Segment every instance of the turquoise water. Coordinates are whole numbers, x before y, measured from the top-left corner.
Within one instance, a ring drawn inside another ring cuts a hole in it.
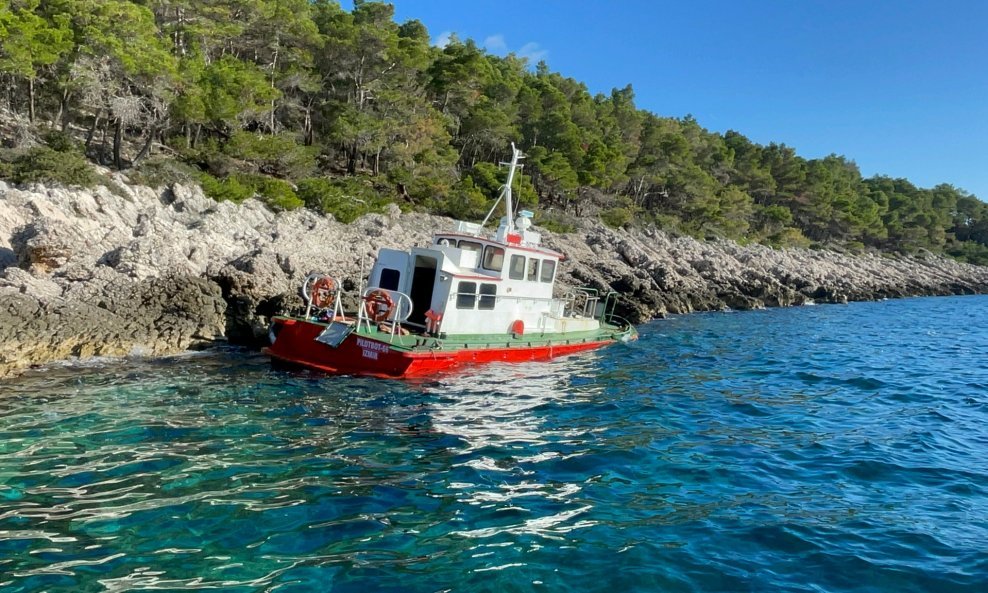
[[[494,365],[421,383],[339,378],[274,370],[260,357],[231,350],[155,362],[117,362],[49,369],[0,385],[0,591],[208,590],[215,591],[928,591],[988,591],[988,297],[957,297],[678,317],[641,326],[641,341],[549,363]]]

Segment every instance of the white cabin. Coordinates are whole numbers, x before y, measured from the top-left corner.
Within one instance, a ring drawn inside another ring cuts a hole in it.
[[[369,278],[369,286],[407,294],[413,305],[405,323],[427,327],[427,312],[441,315],[440,332],[447,335],[470,334],[552,333],[596,329],[600,325],[596,319],[566,316],[566,301],[553,298],[554,283],[562,254],[539,246],[537,234],[530,231],[508,234],[504,222],[495,237],[488,238],[464,231],[471,230],[468,223],[459,223],[456,232],[436,233],[431,246],[404,251],[382,249]]]
[[[553,288],[562,254],[542,247],[540,234],[530,229],[532,213],[523,209],[513,221],[511,185],[521,154],[512,144],[512,157],[507,182],[499,199],[504,199],[506,212],[494,236],[483,236],[483,224],[458,222],[454,232],[436,233],[431,246],[402,251],[382,248],[370,275],[368,290],[378,288],[405,296],[393,300],[406,303],[411,300],[411,310],[396,313],[399,322],[429,330],[438,322],[440,335],[554,333],[594,330],[601,326],[591,311],[567,311],[568,300],[553,299]]]

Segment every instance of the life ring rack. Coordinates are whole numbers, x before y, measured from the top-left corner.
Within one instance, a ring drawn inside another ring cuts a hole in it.
[[[342,284],[335,278],[325,274],[313,273],[306,277],[302,285],[301,292],[306,305],[306,318],[312,317],[314,310],[318,314],[319,310],[325,312],[321,317],[337,320],[346,321],[341,302],[341,292]]]
[[[358,309],[357,325],[358,329],[365,324],[368,328],[377,325],[380,330],[391,334],[393,340],[394,336],[403,334],[402,323],[406,322],[412,311],[413,305],[411,298],[406,294],[396,290],[391,290],[378,287],[367,287],[361,295],[361,305]]]
[[[365,313],[370,320],[378,323],[387,321],[391,314],[395,306],[394,300],[386,290],[378,288],[370,291],[363,297]]]

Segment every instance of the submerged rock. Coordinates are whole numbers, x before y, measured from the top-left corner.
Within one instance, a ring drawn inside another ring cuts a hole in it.
[[[103,187],[91,190],[36,186],[24,189],[0,184],[0,376],[31,365],[74,356],[113,355],[161,355],[223,341],[255,345],[265,342],[269,317],[301,307],[299,288],[306,275],[319,271],[336,276],[350,293],[344,304],[355,307],[355,293],[380,247],[404,248],[428,242],[435,231],[451,228],[451,220],[422,214],[402,214],[396,206],[383,215],[368,215],[348,226],[304,209],[276,214],[252,199],[240,205],[213,202],[198,187],[179,185],[158,190],[129,184],[121,176],[116,194]],[[842,302],[913,295],[988,293],[988,269],[937,257],[897,258],[796,249],[776,250],[766,247],[670,236],[658,230],[626,231],[589,223],[583,229],[565,236],[542,231],[547,246],[567,254],[558,274],[560,294],[578,285],[623,293],[618,312],[635,323],[670,313],[799,305],[809,302]]]

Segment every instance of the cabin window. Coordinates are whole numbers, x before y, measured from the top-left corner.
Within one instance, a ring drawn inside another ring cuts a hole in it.
[[[535,258],[530,258],[528,261],[528,265],[527,280],[533,282],[538,280],[539,260]]]
[[[379,287],[388,290],[393,290],[397,291],[399,289],[400,273],[398,270],[387,268],[382,268],[380,278]]]
[[[464,240],[460,240],[458,244],[458,248],[465,251],[475,252],[479,254],[483,248],[482,244],[476,242]]]
[[[487,246],[484,253],[483,267],[488,270],[499,272],[503,269],[504,249],[493,246]]]
[[[520,280],[524,279],[525,269],[525,257],[521,255],[512,255],[510,260],[509,273],[509,278],[515,280]]]
[[[541,274],[540,279],[542,282],[551,283],[553,280],[556,264],[555,260],[545,259],[542,264]]]
[[[477,284],[474,282],[460,282],[458,285],[457,292],[456,307],[459,309],[473,309],[476,301]]]
[[[478,309],[485,310],[491,310],[495,308],[497,286],[494,284],[489,284],[485,283],[480,285],[479,295]]]

